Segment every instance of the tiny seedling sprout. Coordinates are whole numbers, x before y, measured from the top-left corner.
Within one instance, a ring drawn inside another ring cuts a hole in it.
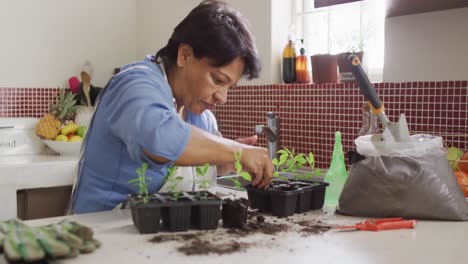
[[[149,199],[148,188],[148,184],[151,180],[151,178],[147,177],[146,176],[146,172],[148,167],[148,163],[142,163],[142,166],[136,170],[138,177],[135,178],[128,181],[128,183],[137,187],[138,189],[138,195],[142,198],[144,203],[148,203]]]
[[[241,152],[236,152],[235,154],[234,152],[235,159],[234,168],[235,166],[236,174],[239,175],[245,180],[250,182],[252,180],[251,176],[248,172],[244,171],[242,165],[240,161],[241,159]],[[244,189],[237,177],[228,178],[235,183],[235,188],[237,191],[241,191],[244,190]]]
[[[315,166],[315,161],[313,153],[308,153],[310,154],[306,156],[303,152],[296,155],[294,149],[290,150],[288,148],[284,148],[276,153],[280,154],[279,155],[279,159],[277,158],[273,159],[273,163],[275,167],[274,177],[285,181],[289,179],[281,174],[286,173],[293,173],[293,180],[297,181],[300,180],[305,180],[309,179],[313,177],[313,175],[308,173],[304,174],[297,173],[299,169],[300,169],[307,163],[314,172],[315,176],[320,176],[322,172],[318,168],[314,170]]]
[[[199,195],[200,199],[207,199],[208,195],[208,188],[210,184],[209,178],[208,180],[207,178],[207,173],[210,165],[207,162],[204,166],[196,168],[196,172],[198,177],[197,181],[198,187],[201,191],[200,190]]]
[[[165,178],[166,178],[166,182],[168,182],[168,191],[171,197],[174,201],[178,201],[179,198],[182,193],[182,191],[178,189],[178,185],[183,179],[184,178],[180,176],[176,176],[176,172],[177,168],[176,166],[171,166],[173,167],[168,168],[168,172]]]

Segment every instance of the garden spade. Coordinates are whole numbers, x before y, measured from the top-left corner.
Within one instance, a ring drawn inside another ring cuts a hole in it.
[[[366,75],[363,70],[359,58],[355,55],[351,55],[348,57],[348,61],[351,65],[352,69],[353,76],[354,75],[362,93],[363,93],[368,103],[372,113],[376,115],[382,123],[384,127],[383,137],[381,140],[401,142],[406,142],[410,141],[410,135],[406,119],[404,114],[401,114],[397,122],[390,122],[390,121],[384,111],[385,109],[384,105],[381,101],[374,88]]]

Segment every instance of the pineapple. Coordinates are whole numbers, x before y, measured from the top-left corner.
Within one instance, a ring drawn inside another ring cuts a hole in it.
[[[51,109],[50,113],[45,115],[41,118],[39,122],[36,126],[36,134],[40,137],[44,139],[53,140],[60,132],[63,123],[68,120],[73,120],[76,110],[76,102],[75,95],[69,92],[70,93],[61,93],[58,101]]]
[[[36,126],[36,134],[40,137],[44,139],[53,140],[59,133],[61,129],[61,122],[57,119],[51,114],[46,114],[41,118],[39,122]]]

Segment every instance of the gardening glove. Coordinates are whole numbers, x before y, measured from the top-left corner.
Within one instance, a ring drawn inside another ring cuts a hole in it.
[[[0,222],[0,252],[2,252],[3,244],[3,242],[8,232],[13,229],[19,226],[25,226],[21,221],[15,220],[10,220],[6,221]]]
[[[88,227],[81,225],[74,221],[64,220],[56,224],[52,224],[40,227],[28,227],[21,222],[16,220],[12,220],[4,222],[0,222],[0,233],[3,237],[3,246],[6,258],[11,261],[19,261],[28,262],[41,260],[46,257],[55,258],[63,258],[74,257],[81,253],[90,253],[100,246],[100,242],[94,239],[92,230]]]
[[[93,251],[101,246],[101,243],[97,240],[93,238],[93,233],[92,229],[86,226],[80,224],[76,222],[67,220],[65,220],[59,223],[59,224],[63,226],[71,228],[69,232],[74,234],[81,238],[83,242],[83,244],[80,248],[80,252],[83,253],[88,253],[93,252]]]
[[[13,228],[5,235],[5,237],[3,244],[3,248],[5,256],[10,262],[30,262],[42,260],[46,257],[46,254],[39,242],[36,238],[34,234],[29,228],[21,227]]]

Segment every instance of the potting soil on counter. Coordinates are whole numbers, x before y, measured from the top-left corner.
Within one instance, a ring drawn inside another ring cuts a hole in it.
[[[410,142],[373,142],[370,136],[362,136],[355,140],[359,154],[366,157],[354,163],[351,168],[350,173],[341,194],[337,211],[342,214],[367,217],[402,217],[424,219],[447,220],[468,220],[468,205],[458,185],[451,166],[447,160],[442,138],[429,135],[413,135]]]

